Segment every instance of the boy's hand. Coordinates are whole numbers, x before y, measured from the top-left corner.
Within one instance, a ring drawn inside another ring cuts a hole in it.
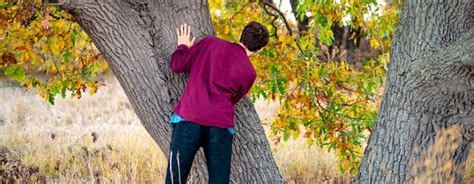
[[[182,24],[177,30],[177,34],[178,46],[182,44],[186,45],[188,48],[192,47],[195,41],[195,37],[194,36],[191,41],[191,27],[190,26],[186,24]]]

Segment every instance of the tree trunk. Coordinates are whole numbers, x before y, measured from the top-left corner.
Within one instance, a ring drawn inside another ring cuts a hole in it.
[[[474,135],[474,57],[473,0],[405,0],[401,17],[393,43],[386,87],[377,121],[369,140],[358,176],[354,183],[462,183],[466,159],[468,155]]]
[[[134,109],[143,125],[167,156],[169,152],[170,128],[168,122],[172,108],[177,101],[187,81],[187,74],[173,74],[169,68],[169,57],[176,47],[176,28],[183,23],[191,25],[193,34],[199,39],[206,35],[215,34],[210,18],[207,1],[191,0],[129,0],[105,1],[71,0],[61,8],[69,11],[91,38],[94,43],[108,61],[111,68],[125,92]],[[284,183],[274,160],[263,128],[252,103],[248,97],[244,97],[236,106],[236,133],[234,138],[231,173],[231,183]],[[190,177],[191,183],[205,183],[207,179],[207,170],[202,152],[198,152]]]

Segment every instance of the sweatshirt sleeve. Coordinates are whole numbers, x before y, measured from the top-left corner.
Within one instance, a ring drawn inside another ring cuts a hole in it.
[[[200,51],[203,46],[207,41],[208,39],[205,38],[200,41],[196,43],[190,48],[183,44],[180,44],[173,53],[171,57],[170,67],[173,72],[190,72],[197,55]]]

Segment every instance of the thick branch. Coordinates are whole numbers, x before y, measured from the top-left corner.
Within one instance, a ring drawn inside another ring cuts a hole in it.
[[[65,0],[61,1],[53,0],[48,0],[48,3],[51,3],[55,5],[59,5],[63,10],[71,10],[76,6],[77,6],[82,3],[87,3],[87,1],[81,0]]]
[[[441,109],[453,104],[446,95],[451,95],[460,98],[458,103],[465,104],[473,104],[472,95],[474,92],[474,40],[474,27],[464,34],[448,46],[437,49],[425,51],[421,56],[415,58],[412,63],[412,67],[407,74],[407,91],[413,93],[409,96],[411,103],[419,103],[426,108],[430,108],[434,109],[439,108]],[[461,111],[455,115],[451,115],[449,123],[455,124],[460,122],[467,131],[466,136],[474,138],[474,115],[472,111]],[[426,96],[426,98],[417,98],[420,96]],[[400,76],[406,75],[403,72]]]
[[[450,50],[454,52],[456,52],[456,54],[460,56],[459,61],[461,65],[467,66],[474,67],[474,28],[471,28],[470,31],[463,35]]]
[[[169,69],[169,57],[176,47],[175,28],[184,22],[193,27],[193,35],[200,38],[206,35],[213,35],[214,32],[210,18],[207,1],[193,0],[184,0],[178,1],[168,0],[164,1],[146,0],[125,0],[111,1],[71,0],[60,7],[70,11],[75,18],[107,60],[110,67],[119,81],[132,105],[142,124],[167,156],[169,150],[170,127],[168,123],[172,108],[177,101],[187,81],[187,75],[179,75],[172,73]],[[237,132],[233,140],[233,148],[231,181],[237,183],[284,183],[273,157],[261,123],[250,99],[246,97],[236,104],[235,123]],[[207,183],[207,171],[204,157],[201,150],[196,156],[190,178],[191,183]]]
[[[438,48],[440,49],[429,50],[425,52],[420,56],[416,57],[413,66],[413,71],[421,71],[442,65],[444,66],[453,64],[459,66],[474,66],[474,28],[473,28],[462,36],[457,40],[453,43],[446,47]]]

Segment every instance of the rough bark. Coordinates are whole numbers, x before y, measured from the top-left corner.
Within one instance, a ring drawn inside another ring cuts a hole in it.
[[[401,17],[393,43],[386,87],[380,107],[379,115],[373,132],[370,137],[358,176],[354,183],[462,183],[466,160],[474,137],[474,67],[473,49],[474,45],[473,14],[473,0],[406,0],[404,4]]]
[[[187,81],[187,74],[173,74],[169,68],[169,57],[176,47],[176,34],[175,29],[182,23],[186,23],[192,26],[194,37],[201,38],[205,35],[215,34],[210,18],[207,1],[191,0],[132,0],[102,1],[72,0],[61,7],[72,13],[76,20],[88,34],[107,60],[143,125],[166,155],[168,155],[170,132],[170,127],[167,123],[174,105],[177,101]],[[252,103],[248,97],[244,97],[237,105],[235,122],[237,131],[234,137],[231,176],[231,183],[282,183],[283,180],[272,156],[268,141],[260,121]],[[190,178],[193,183],[205,183],[207,179],[207,171],[202,151],[197,155]]]

